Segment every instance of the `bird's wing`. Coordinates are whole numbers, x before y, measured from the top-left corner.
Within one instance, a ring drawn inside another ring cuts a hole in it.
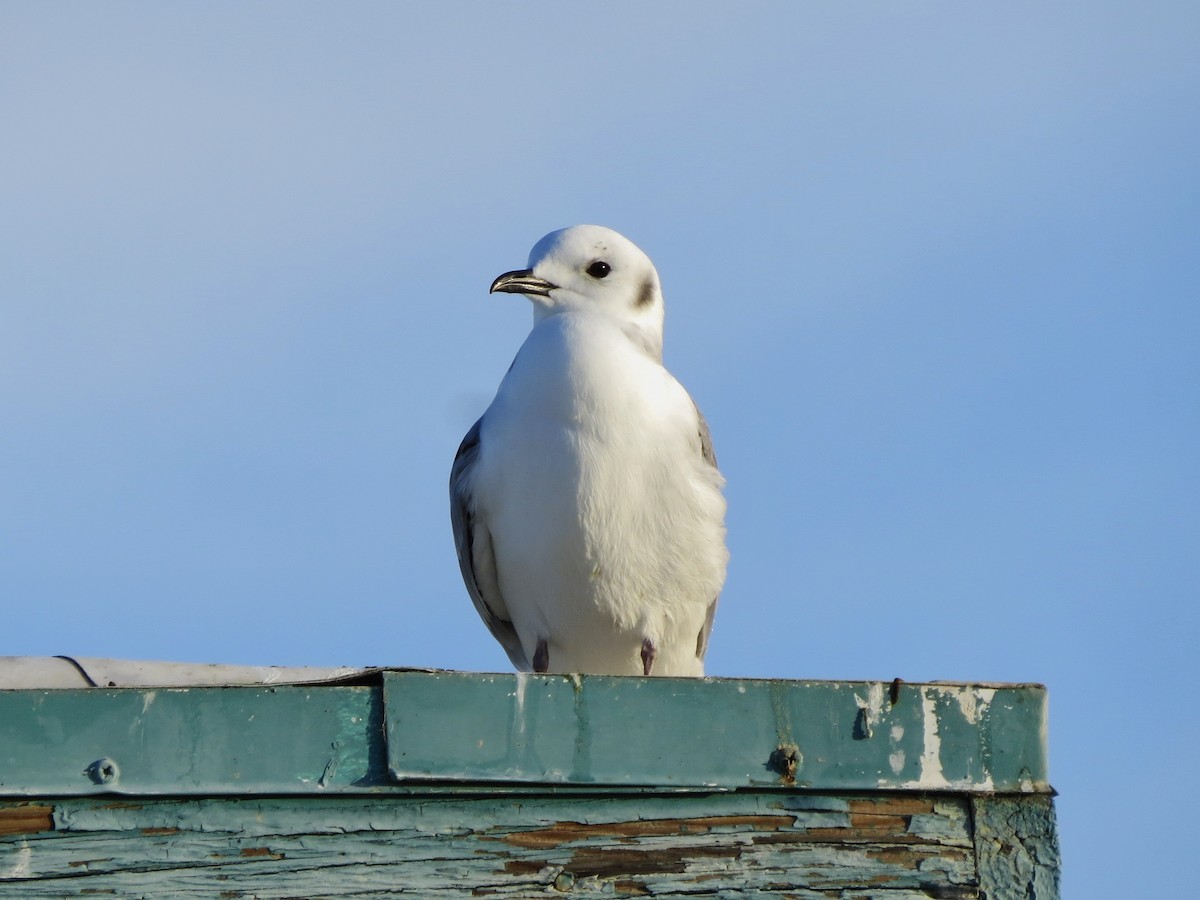
[[[710,430],[705,418],[693,400],[693,406],[695,410],[698,421],[699,436],[701,444],[701,448],[703,459],[715,469],[718,466]]]
[[[716,470],[717,461],[709,427],[702,413],[693,401],[697,418],[702,457],[710,465]],[[719,595],[712,600],[707,609],[705,621],[697,637],[696,650],[696,655],[699,660],[703,661],[707,648],[719,599]]]
[[[452,467],[449,487],[452,525],[459,564],[464,582],[478,612],[488,629],[504,648],[514,666],[521,671],[530,671],[530,663],[512,623],[496,610],[508,611],[499,590],[490,535],[482,524],[477,522],[471,490],[471,475],[478,458],[480,445],[480,419],[470,429],[460,445]]]

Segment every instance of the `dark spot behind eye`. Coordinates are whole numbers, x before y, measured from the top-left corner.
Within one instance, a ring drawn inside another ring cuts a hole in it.
[[[604,278],[610,273],[611,267],[608,263],[601,260],[597,260],[590,265],[585,272],[595,278]]]
[[[652,278],[647,278],[641,284],[635,304],[638,307],[643,307],[652,303],[654,299],[654,286]]]

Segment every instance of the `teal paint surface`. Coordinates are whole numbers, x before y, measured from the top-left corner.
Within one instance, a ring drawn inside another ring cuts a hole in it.
[[[978,798],[974,806],[975,836],[980,880],[993,887],[987,900],[1039,900],[1059,897],[1061,863],[1054,808],[1051,798],[1042,796],[1023,798],[996,796]]]
[[[388,733],[388,766],[398,779],[536,783],[736,788],[776,786],[833,789],[899,789],[1019,792],[1048,791],[1045,744],[1046,694],[1041,686],[902,685],[893,704],[888,684],[868,683],[386,672],[383,677]]]
[[[881,898],[980,898],[967,797],[802,796],[774,791],[718,794],[626,795],[588,800],[556,796],[431,798],[414,796],[179,800],[71,799],[56,804],[53,831],[0,838],[0,898],[59,898],[112,893],[122,897],[526,897],[568,892],[574,897],[830,897]]]
[[[178,794],[301,793],[359,789],[388,780],[383,764],[382,698],[378,687],[302,686],[170,689],[105,689],[0,691],[0,795],[49,796],[103,793],[130,794]],[[98,771],[95,764],[103,760],[112,765],[111,778]]]
[[[1045,765],[1045,690],[1035,685],[900,685],[896,695],[883,683],[557,677],[385,672],[362,684],[0,691],[0,866],[0,898],[62,898],[100,894],[137,898],[434,897],[686,897],[893,900],[1057,899],[1059,858]]]
[[[746,787],[1024,792],[1046,791],[1045,692],[1039,685],[902,685],[894,703],[888,685],[877,683],[493,675],[461,673],[383,672],[376,684],[0,691],[0,796],[55,796],[99,793],[199,795],[407,790],[406,785],[425,783],[490,785],[507,791],[549,785],[564,789],[737,789]]]

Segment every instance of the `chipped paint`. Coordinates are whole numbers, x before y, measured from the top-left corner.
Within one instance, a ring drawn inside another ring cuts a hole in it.
[[[1053,802],[1049,796],[999,796],[975,798],[972,804],[975,823],[975,846],[980,883],[996,885],[999,889],[988,895],[1000,898],[1049,898],[1055,900],[1059,897],[1061,864]]]
[[[1037,686],[906,684],[899,705],[888,704],[885,682],[822,682],[533,676],[385,672],[377,685],[0,691],[0,743],[9,755],[0,776],[0,796],[53,796],[102,793],[114,789],[83,774],[100,757],[120,763],[120,792],[127,795],[203,795],[249,790],[283,793],[407,790],[424,780],[444,784],[485,782],[559,786],[729,790],[786,786],[771,759],[781,745],[795,745],[797,766],[787,788],[1047,791],[1045,690]]]
[[[600,838],[613,838],[626,839],[686,834],[693,835],[735,830],[766,831],[776,832],[797,826],[797,815],[726,815],[676,819],[640,819],[632,821],[591,823],[574,821],[562,821],[545,828],[514,832],[501,839],[515,846],[542,849],[562,846]]]
[[[126,896],[381,896],[401,884],[413,895],[464,898],[472,896],[526,897],[567,890],[580,897],[795,896],[852,896],[863,900],[949,895],[962,900],[1007,896],[1024,882],[989,883],[979,877],[969,797],[936,798],[884,792],[857,795],[789,794],[763,791],[732,794],[613,794],[582,799],[547,794],[512,797],[502,795],[260,798],[130,801],[85,798],[61,801],[55,814],[56,830],[37,842],[21,878],[0,883],[0,898],[62,898],[110,893]],[[1043,886],[1054,873],[1034,872]],[[1038,900],[1055,900],[1048,890]]]
[[[527,688],[530,677],[528,673],[518,671],[515,675],[515,689],[512,695],[515,701],[514,706],[514,715],[519,729],[524,730],[525,700]]]
[[[917,778],[902,783],[901,787],[924,790],[975,790],[989,793],[997,789],[993,776],[990,749],[982,735],[974,758],[967,760],[956,759],[955,764],[961,767],[964,763],[975,770],[967,778],[947,778],[943,756],[941,728],[954,722],[947,716],[952,709],[960,713],[965,726],[977,729],[990,710],[995,692],[991,689],[972,690],[965,686],[925,685],[921,691],[922,745]],[[1005,787],[1020,790],[1022,774],[1018,772]]]
[[[988,711],[995,695],[995,690],[987,687],[957,689],[953,694],[966,721],[973,725],[977,725]]]
[[[859,711],[859,729],[862,738],[869,738],[880,720],[883,712],[886,689],[883,683],[873,682],[866,685],[866,695],[865,699],[858,691],[854,692],[854,699]]]
[[[0,900],[32,900],[102,894],[129,896],[382,896],[400,884],[414,896],[538,896],[569,891],[577,897],[834,896],[871,899],[940,896],[966,900],[1015,896],[1058,897],[1052,798],[1045,783],[1045,690],[1035,686],[905,684],[900,704],[887,703],[887,683],[850,683],[385,673],[377,685],[171,690],[103,690],[0,693],[0,744],[11,757],[0,774],[0,795],[39,799],[0,801]],[[119,759],[121,796],[79,774],[84,762]]]
[[[893,776],[900,776],[903,772],[907,757],[906,751],[899,745],[903,739],[905,732],[904,725],[897,724],[890,727],[889,734],[891,745],[895,748],[889,753],[888,762]]]
[[[923,722],[923,748],[920,760],[920,776],[916,785],[923,788],[942,788],[950,786],[943,773],[940,755],[941,743],[936,705],[936,692],[931,690],[921,691]]]
[[[408,728],[388,727],[389,767],[402,782],[514,780],[530,784],[609,785],[738,789],[753,786],[983,790],[1020,790],[1025,783],[1047,791],[1040,730],[1045,693],[1039,686],[907,684],[900,704],[890,704],[887,682],[850,683],[543,676],[525,698],[527,753],[499,756],[476,736],[488,735],[499,696],[511,703],[515,676],[471,676],[459,673],[384,673],[388,722],[405,722]],[[781,766],[780,747],[795,745],[797,766]],[[630,721],[654,722],[654,728],[629,729]],[[964,691],[978,691],[971,699],[959,702]],[[437,700],[422,698],[422,691],[432,691]]]
[[[7,880],[15,881],[30,878],[32,874],[32,867],[33,853],[27,840],[22,838],[16,844],[11,854],[11,861],[6,858],[8,854],[0,858],[0,881]]]

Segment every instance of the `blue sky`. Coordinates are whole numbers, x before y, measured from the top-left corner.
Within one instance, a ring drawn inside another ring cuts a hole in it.
[[[477,618],[460,582],[448,524],[446,478],[458,440],[486,405],[531,322],[526,300],[486,292],[548,230],[587,221],[622,230],[657,261],[667,301],[666,361],[705,410],[728,485],[731,568],[709,655],[711,675],[797,678],[1040,681],[1051,688],[1051,774],[1058,791],[1067,898],[1150,896],[1170,890],[1139,860],[1184,858],[1192,804],[1178,801],[1200,733],[1184,693],[1197,660],[1200,259],[1200,14],[1192,3],[822,4],[80,4],[13,2],[0,10],[0,609],[0,655],[63,654],[271,664],[403,665],[505,671],[507,660]]]

